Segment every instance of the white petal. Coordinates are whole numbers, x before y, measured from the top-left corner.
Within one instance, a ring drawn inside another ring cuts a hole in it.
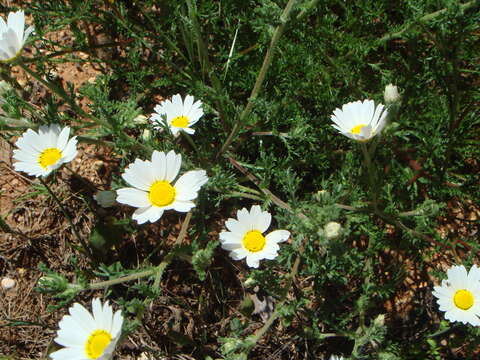
[[[151,162],[138,159],[136,159],[134,163],[130,164],[122,175],[123,179],[132,186],[145,191],[149,191],[150,187],[155,180],[151,170]]]
[[[62,152],[62,163],[66,163],[71,161],[77,156],[78,152],[76,148],[77,142],[77,137],[75,136],[70,139]]]
[[[255,229],[263,233],[268,229],[271,223],[271,215],[270,213],[266,211],[262,211],[260,206],[256,205],[252,207],[250,213],[252,219],[255,223]]]
[[[75,348],[64,348],[62,349],[54,352],[48,355],[54,360],[85,360],[85,353],[83,349]]]
[[[149,206],[151,207],[140,208],[136,210],[132,216],[132,218],[138,222],[138,224],[142,224],[148,221],[153,223],[159,219],[160,219],[163,214],[164,210],[161,208],[154,206]]]
[[[189,171],[182,175],[176,182],[174,186],[176,191],[176,200],[183,201],[187,201],[195,199],[198,195],[198,192],[203,185],[208,181],[205,170],[196,170],[194,171]]]
[[[59,135],[57,139],[57,144],[54,146],[57,148],[61,151],[63,152],[67,144],[70,132],[70,128],[68,127],[64,127],[66,128],[63,128]]]
[[[194,101],[194,97],[189,95],[186,95],[183,105],[184,110],[184,114],[188,117],[189,117],[189,113],[192,107]]]
[[[124,188],[117,190],[117,197],[116,201],[120,203],[139,208],[143,208],[148,207],[152,205],[148,197],[148,193],[144,191],[134,188]]]
[[[176,154],[172,149],[166,156],[166,177],[165,177],[168,182],[172,182],[177,176],[179,172],[181,166],[182,160],[181,154]]]
[[[230,250],[229,256],[234,260],[241,260],[247,257],[247,261],[249,255],[248,251],[241,247],[242,248],[234,249],[231,252]]]
[[[234,244],[241,245],[242,241],[242,236],[236,233],[224,231],[223,231],[219,234],[219,238],[222,244]]]
[[[72,317],[77,323],[81,325],[82,328],[88,332],[94,331],[96,328],[96,324],[92,316],[89,311],[84,308],[81,304],[77,303],[75,303],[69,310],[70,313]]]
[[[251,224],[244,224],[235,219],[231,218],[229,218],[226,222],[225,224],[226,228],[232,232],[237,234],[243,238],[243,237],[247,231],[251,230],[250,225]]]
[[[239,223],[241,223],[243,228],[247,231],[253,230],[257,230],[256,227],[256,223],[255,219],[251,217],[250,213],[245,207],[237,211],[237,216]],[[256,205],[252,206],[252,210],[255,206],[259,205]]]
[[[167,165],[166,160],[166,154],[163,152],[161,152],[154,150],[152,154],[152,158],[151,162],[154,176],[155,177],[155,181],[164,181],[166,178]]]
[[[190,211],[194,206],[195,208],[195,203],[194,203],[190,201],[181,201],[175,200],[171,205],[174,210],[180,212],[186,212]]]
[[[43,169],[40,165],[32,163],[22,162],[16,162],[13,164],[16,171],[21,171],[26,173],[31,176],[37,176],[35,177],[43,176],[47,176],[51,171],[47,169]]]
[[[120,335],[122,327],[123,322],[123,318],[122,314],[120,310],[117,310],[114,315],[113,318],[111,330],[111,334],[115,337],[117,337]]]
[[[258,268],[259,266],[259,261],[255,256],[251,255],[247,255],[246,260],[247,265],[250,267],[254,268]]]
[[[24,44],[27,40],[30,35],[34,32],[34,28],[33,26],[29,26],[25,31],[23,36],[23,40],[22,43]]]
[[[92,311],[95,323],[97,324],[98,328],[103,329],[107,329],[104,322],[103,312],[102,305],[100,299],[96,298],[95,297],[92,301]]]
[[[111,332],[113,317],[113,310],[107,300],[103,305],[101,316],[102,316],[102,327],[107,330]]]
[[[22,11],[18,11],[14,13],[10,11],[8,18],[8,25],[15,33],[18,40],[17,52],[19,50],[20,50],[23,45],[24,29],[25,23],[24,12]]]
[[[275,230],[266,235],[266,238],[267,242],[272,242],[277,243],[285,241],[290,237],[290,232],[286,230]]]

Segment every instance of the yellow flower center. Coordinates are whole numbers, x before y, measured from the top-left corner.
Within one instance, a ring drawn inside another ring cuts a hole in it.
[[[86,354],[89,359],[96,359],[102,355],[106,347],[110,344],[112,337],[107,331],[103,330],[96,330],[91,333],[86,342],[85,349]]]
[[[256,230],[252,230],[247,233],[244,237],[242,241],[244,246],[248,251],[252,252],[256,252],[260,251],[265,247],[266,241],[265,237],[264,237],[260,231]]]
[[[174,118],[171,122],[171,125],[180,128],[184,128],[188,127],[189,121],[188,117],[181,115],[183,116],[178,116]]]
[[[474,298],[473,293],[467,290],[463,289],[456,291],[456,292],[454,296],[454,305],[463,310],[467,310],[471,308],[473,306],[474,302]]]
[[[354,134],[359,135],[361,132],[362,128],[366,126],[365,124],[360,124],[355,126],[351,129],[351,133]]]
[[[175,188],[166,181],[155,181],[150,187],[148,196],[151,203],[155,206],[161,207],[166,206],[170,204],[174,201],[176,193]]]
[[[62,153],[59,149],[55,148],[48,148],[41,152],[41,153],[38,159],[38,162],[42,168],[46,169],[49,166],[54,164],[62,157]]]

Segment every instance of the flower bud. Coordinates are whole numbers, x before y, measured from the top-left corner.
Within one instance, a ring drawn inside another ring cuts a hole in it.
[[[151,131],[148,129],[144,129],[141,136],[144,141],[148,141],[151,137]]]
[[[147,124],[148,120],[148,118],[144,115],[141,114],[139,115],[133,119],[133,122],[136,124]]]
[[[398,87],[397,86],[392,84],[388,84],[385,88],[384,93],[384,99],[386,104],[391,104],[396,102],[400,100],[400,95],[398,91]]]
[[[256,280],[250,277],[249,277],[245,280],[244,285],[246,288],[250,288],[257,284]]]
[[[115,191],[98,191],[93,197],[99,205],[105,208],[111,207],[115,205],[116,203],[116,197],[117,195]]]
[[[327,239],[334,239],[338,237],[339,237],[340,234],[342,229],[340,224],[336,222],[328,222],[324,227],[324,234]]]

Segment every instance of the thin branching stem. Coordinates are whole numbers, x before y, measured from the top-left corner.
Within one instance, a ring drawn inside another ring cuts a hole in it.
[[[244,123],[246,119],[250,114],[253,108],[254,103],[259,94],[269,68],[272,62],[278,42],[283,33],[290,16],[294,3],[295,5],[296,0],[289,0],[280,18],[281,23],[277,27],[274,33],[260,70],[246,106],[238,118],[225,142],[216,157],[221,156],[226,151],[237,135]]]
[[[396,32],[387,34],[380,38],[378,42],[380,45],[387,41],[398,38],[402,37],[405,32],[406,32],[418,24],[425,23],[434,19],[443,14],[449,9],[444,8],[434,12],[423,16],[416,21],[417,22],[412,22],[405,25],[403,27],[401,30]],[[474,0],[459,5],[461,11],[464,11],[474,7],[480,5],[480,3],[478,0]]]
[[[192,216],[190,211],[185,218],[182,225],[180,232],[174,244],[173,250],[166,255],[164,260],[156,267],[139,272],[114,279],[98,282],[90,283],[87,287],[81,290],[94,290],[106,288],[110,286],[119,284],[155,275],[155,279],[154,286],[158,288],[164,271],[173,259],[175,254],[175,248],[181,244],[186,235],[189,224]]]
[[[39,177],[39,180],[46,189],[52,198],[57,204],[70,225],[73,232],[75,236],[80,243],[84,249],[84,251],[91,260],[95,262],[95,261],[86,242],[80,234],[71,217],[65,208],[60,200],[55,193],[50,187],[43,179],[42,177]]]
[[[50,81],[44,80],[40,74],[32,70],[22,62],[18,64],[22,69],[38,81],[47,88],[53,93],[57,95],[69,104],[72,109],[79,115],[85,118],[89,119],[93,121],[97,124],[106,128],[110,128],[110,125],[106,122],[90,114],[83,110],[80,106],[76,104],[75,99],[69,96],[63,88],[56,84]]]

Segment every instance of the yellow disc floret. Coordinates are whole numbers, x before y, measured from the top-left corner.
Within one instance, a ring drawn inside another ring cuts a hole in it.
[[[171,125],[176,127],[179,128],[184,128],[188,127],[189,121],[188,117],[182,115],[176,117],[171,121]]]
[[[85,352],[89,360],[90,359],[96,359],[101,356],[106,348],[110,343],[112,338],[109,332],[102,330],[96,330],[90,334],[85,345]]]
[[[361,132],[362,128],[366,126],[365,124],[360,124],[355,126],[351,129],[351,133],[357,135],[359,135]]]
[[[62,157],[62,153],[59,149],[55,148],[48,148],[41,152],[41,153],[38,158],[38,162],[43,169],[46,169],[48,166],[53,165]]]
[[[160,207],[166,206],[170,204],[174,201],[176,193],[175,189],[169,182],[165,181],[155,181],[150,187],[148,197],[152,205]]]
[[[472,293],[472,292],[464,289],[456,291],[456,292],[454,296],[454,302],[455,306],[463,310],[467,310],[471,308],[473,306],[474,302],[474,297]]]
[[[247,232],[242,241],[244,246],[248,251],[252,252],[256,252],[260,251],[265,247],[266,241],[265,237],[264,237],[260,231],[256,230],[252,230],[252,231]]]

